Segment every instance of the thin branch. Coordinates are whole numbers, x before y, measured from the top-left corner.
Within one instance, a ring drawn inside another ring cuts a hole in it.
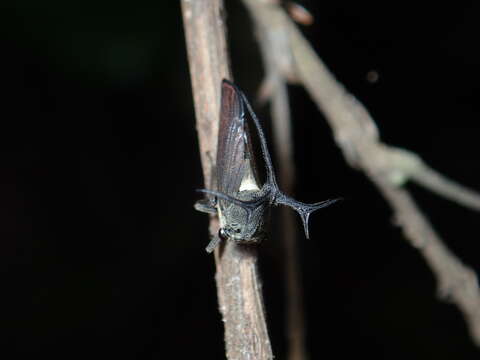
[[[288,194],[292,194],[295,182],[295,167],[293,157],[293,145],[290,110],[287,81],[290,75],[284,71],[292,68],[291,59],[289,51],[283,51],[288,42],[285,42],[286,34],[282,34],[283,27],[279,29],[273,28],[267,29],[258,27],[256,31],[266,73],[260,92],[260,98],[263,102],[269,99],[271,103],[271,113],[275,151],[279,173],[279,180],[281,188]],[[283,250],[285,269],[286,329],[286,333],[288,344],[288,360],[302,360],[307,358],[305,344],[305,318],[303,304],[303,290],[301,282],[301,273],[299,263],[299,254],[294,215],[290,210],[282,206],[281,210],[280,235],[283,246]],[[276,57],[275,54],[283,54],[287,56]]]
[[[433,169],[428,167],[427,165],[424,165],[421,170],[411,174],[411,179],[419,184],[444,197],[459,204],[477,211],[480,211],[480,195],[470,189],[447,178]]]
[[[268,28],[281,23],[288,35],[289,51],[293,57],[295,66],[291,71],[296,74],[328,121],[337,143],[342,150],[347,161],[350,165],[364,171],[369,178],[377,187],[393,209],[398,224],[402,229],[411,245],[418,248],[435,275],[438,283],[440,296],[456,304],[463,314],[474,342],[480,346],[480,294],[477,278],[474,272],[460,261],[446,246],[418,208],[409,193],[401,185],[410,179],[445,197],[478,210],[480,195],[445,178],[424,165],[417,155],[405,150],[388,146],[380,141],[379,133],[374,121],[363,105],[340,84],[330,72],[301,33],[276,2],[269,0],[244,0],[250,9],[258,27]]]
[[[299,264],[298,238],[295,225],[294,213],[284,206],[281,210],[281,223],[282,229],[281,234],[283,246],[285,270],[286,308],[286,331],[288,343],[288,360],[301,360],[306,359],[304,314],[303,303],[303,289],[301,281],[301,272]],[[295,167],[293,161],[293,151],[287,86],[283,78],[275,88],[271,98],[274,141],[278,162],[278,167],[280,175],[280,187],[289,194],[293,194]]]
[[[201,157],[206,187],[211,183],[212,171],[212,159],[216,159],[216,153],[220,99],[220,85],[223,78],[231,78],[227,50],[223,3],[221,0],[182,0],[182,10],[193,92]],[[270,342],[268,335],[257,263],[257,253],[255,249],[246,249],[228,240],[222,250],[215,250],[216,270],[216,280],[219,304],[225,328],[225,341],[227,358],[236,360],[251,359],[269,360],[273,358]],[[211,217],[210,222],[210,236],[217,236],[219,226],[217,217]]]
[[[415,246],[422,254],[436,276],[438,284],[438,297],[456,304],[462,312],[475,344],[480,345],[480,292],[477,277],[474,271],[459,260],[446,246],[417,206],[408,191],[402,188],[392,187],[390,183],[378,178],[373,179],[394,210],[397,222],[402,228],[405,235],[410,241],[411,245]]]

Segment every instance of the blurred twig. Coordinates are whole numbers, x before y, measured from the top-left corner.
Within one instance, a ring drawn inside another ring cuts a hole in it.
[[[436,276],[439,288],[439,296],[455,303],[462,312],[467,323],[474,342],[480,346],[480,294],[476,274],[458,259],[443,243],[428,221],[418,208],[408,191],[400,186],[409,180],[414,181],[444,197],[476,210],[480,210],[480,194],[457,184],[432,170],[415,154],[406,150],[389,146],[381,142],[376,124],[364,106],[339,83],[326,67],[307,41],[275,0],[243,0],[249,9],[259,32],[282,28],[287,46],[283,48],[293,59],[292,66],[287,72],[304,86],[325,116],[331,127],[336,141],[350,165],[363,171],[377,187],[393,209],[397,223],[402,228],[408,241],[420,251]],[[275,52],[276,47],[270,47],[268,51]],[[273,54],[273,56],[285,57],[285,54]]]
[[[197,122],[197,126],[205,183],[208,188],[212,174],[212,159],[216,159],[216,153],[220,99],[220,85],[223,78],[231,78],[226,43],[223,2],[219,0],[182,0],[182,9]],[[222,251],[215,250],[216,270],[216,281],[220,308],[225,328],[225,339],[227,358],[237,360],[250,359],[269,360],[273,357],[267,330],[260,280],[258,273],[256,250],[237,246],[233,241],[227,241]],[[210,236],[218,236],[218,218],[212,217],[210,223]]]
[[[288,194],[292,194],[295,182],[295,167],[293,157],[293,144],[289,100],[287,82],[290,75],[284,71],[291,69],[291,57],[284,47],[289,45],[281,29],[257,29],[257,34],[266,74],[259,95],[261,102],[270,100],[270,104],[275,150],[279,172],[279,182],[282,189]],[[285,270],[286,328],[286,332],[288,343],[288,360],[301,360],[306,358],[304,313],[303,302],[303,292],[299,262],[298,245],[298,237],[295,228],[295,214],[285,207],[281,208],[280,234],[283,246]],[[286,55],[278,58],[276,54]],[[276,51],[271,51],[272,47],[276,47]]]

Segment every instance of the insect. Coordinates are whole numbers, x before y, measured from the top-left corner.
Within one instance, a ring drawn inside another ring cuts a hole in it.
[[[267,146],[266,139],[259,121],[243,92],[234,84],[227,80],[222,80],[219,134],[218,137],[217,156],[214,174],[214,190],[202,189],[197,191],[207,194],[207,199],[197,202],[194,207],[199,211],[218,214],[220,225],[219,235],[213,238],[206,248],[207,252],[212,252],[222,239],[230,239],[240,244],[259,243],[265,236],[265,230],[270,208],[276,205],[285,205],[294,209],[301,217],[306,237],[309,238],[308,220],[311,213],[334,203],[341,199],[328,200],[311,204],[302,203],[284,194],[278,187],[270,155]],[[259,182],[253,156],[253,148],[246,120],[245,107],[248,111],[256,129],[266,173],[265,183],[261,186]]]

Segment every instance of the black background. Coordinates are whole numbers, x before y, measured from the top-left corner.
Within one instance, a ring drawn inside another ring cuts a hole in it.
[[[203,251],[208,241],[206,216],[193,211],[194,188],[203,187],[180,9],[176,1],[101,2],[48,0],[44,1],[17,1],[1,7],[2,45],[0,135],[0,206],[1,326],[7,335],[2,336],[0,352],[70,358],[100,355],[105,358],[146,359],[224,358],[222,325],[217,308],[212,257]],[[303,88],[291,87],[297,172],[296,198],[311,202],[342,195],[346,201],[311,217],[311,241],[299,239],[308,328],[308,349],[312,359],[320,359],[333,352],[336,359],[366,354],[370,359],[468,359],[478,355],[456,306],[437,301],[435,279],[418,252],[406,243],[399,229],[392,225],[390,208],[363,174],[349,168],[332,139],[330,130]],[[415,151],[434,168],[468,186],[479,189],[478,138],[480,132],[478,102],[480,71],[478,3],[436,3],[434,7],[402,2],[375,5],[362,2],[304,2],[315,16],[315,25],[302,29],[337,78],[366,105],[378,123],[384,142]],[[480,270],[478,215],[413,185],[407,186],[450,248],[468,265]],[[231,57],[236,81],[252,99],[261,80],[262,66],[246,10],[237,1],[227,3]],[[277,360],[285,358],[282,254],[274,236],[261,246],[261,265],[272,340]],[[380,77],[374,84],[366,80],[368,71],[377,71]],[[269,109],[258,109],[258,114],[267,123]]]

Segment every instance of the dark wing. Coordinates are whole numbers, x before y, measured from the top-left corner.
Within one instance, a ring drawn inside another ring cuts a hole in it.
[[[217,176],[217,191],[236,198],[243,176],[248,169],[250,156],[247,152],[250,147],[248,143],[249,137],[245,122],[245,116],[243,104],[239,91],[236,86],[226,80],[222,81],[222,88],[221,103],[216,166]]]

